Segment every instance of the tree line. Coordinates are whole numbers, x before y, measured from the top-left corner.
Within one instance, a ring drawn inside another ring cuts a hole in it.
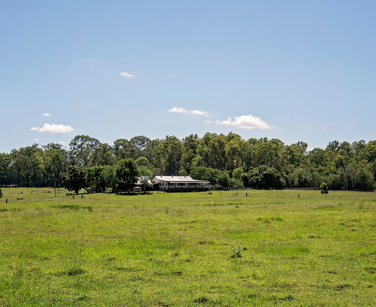
[[[330,142],[325,149],[317,148],[307,151],[307,143],[301,141],[287,146],[280,139],[252,138],[246,140],[236,133],[225,134],[206,133],[202,138],[192,134],[182,139],[172,136],[152,140],[144,136],[137,136],[130,139],[117,139],[111,146],[87,135],[78,135],[69,144],[68,149],[55,142],[40,146],[36,144],[0,154],[0,185],[37,186],[52,186],[56,183],[66,182],[67,177],[79,173],[86,189],[93,192],[100,192],[107,188],[116,188],[120,181],[129,186],[136,176],[175,175],[190,175],[196,179],[209,180],[213,185],[218,184],[225,187],[250,187],[263,189],[284,188],[318,187],[325,182],[330,189],[371,190],[375,189],[376,171],[376,141],[340,142],[336,141]]]

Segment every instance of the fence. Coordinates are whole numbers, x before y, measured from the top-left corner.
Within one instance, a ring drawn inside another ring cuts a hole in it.
[[[329,191],[329,194],[321,194],[319,190],[301,190],[301,191],[293,189],[279,190],[257,190],[249,188],[229,188],[225,189],[204,191],[197,191],[193,192],[208,195],[220,195],[234,197],[247,197],[255,199],[263,198],[278,199],[318,199],[327,200],[331,199],[344,200],[348,199],[359,200],[365,197],[376,201],[376,192],[348,191]],[[66,199],[82,199],[86,197],[90,198],[93,194],[74,194],[65,190],[59,192],[56,196],[50,195],[53,193],[41,193],[40,196],[44,195],[47,197],[34,197],[35,193],[24,193],[21,197],[20,193],[14,194],[11,197],[7,196],[0,198],[0,205],[3,204],[28,203],[59,200]],[[166,194],[166,191],[153,191],[139,192],[117,191],[116,195]],[[102,194],[105,195],[109,195],[113,193]]]

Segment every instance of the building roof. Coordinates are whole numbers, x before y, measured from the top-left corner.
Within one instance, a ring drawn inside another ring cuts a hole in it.
[[[209,183],[209,181],[203,180],[197,180],[193,179],[189,176],[155,176],[153,180],[154,183],[164,182],[177,183]]]

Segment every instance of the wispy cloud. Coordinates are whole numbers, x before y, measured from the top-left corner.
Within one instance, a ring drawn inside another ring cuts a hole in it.
[[[195,115],[205,116],[209,116],[209,113],[206,111],[197,110],[193,110],[189,112]]]
[[[34,139],[34,141],[39,142],[41,140],[39,139]]]
[[[128,78],[132,78],[136,76],[127,72],[122,72],[118,74],[120,75],[120,76]]]
[[[42,128],[37,127],[33,127],[29,130],[34,131],[44,132],[57,133],[68,133],[73,131],[74,130],[71,126],[67,125],[59,124],[51,124],[45,123]]]
[[[210,120],[206,120],[204,121],[206,124],[210,124],[212,122]]]
[[[260,118],[252,115],[242,115],[238,117],[236,116],[235,115],[233,120],[230,116],[227,120],[222,121],[218,120],[216,122],[217,125],[222,125],[235,126],[242,129],[248,129],[246,130],[257,129],[264,130],[274,128]]]
[[[207,111],[195,110],[190,110],[190,111],[185,109],[181,107],[174,107],[171,109],[166,111],[166,112],[175,113],[179,113],[190,114],[202,116],[210,116],[210,115]]]
[[[56,143],[63,145],[66,143],[63,141],[61,141]]]
[[[175,113],[188,113],[190,112],[184,109],[185,108],[177,107],[173,107],[173,108],[166,111],[166,112]]]
[[[52,116],[48,113],[44,113],[44,114],[41,115],[47,117],[48,117]]]

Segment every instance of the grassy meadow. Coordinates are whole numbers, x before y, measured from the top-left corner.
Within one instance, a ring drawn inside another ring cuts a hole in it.
[[[53,193],[31,193],[31,190],[49,190],[4,188],[4,198],[0,199],[0,306],[207,306],[376,306],[376,193],[346,192],[332,192],[322,196],[319,191],[238,191],[203,193],[190,193],[134,195],[92,194],[74,198],[66,196],[62,189],[56,198]]]

